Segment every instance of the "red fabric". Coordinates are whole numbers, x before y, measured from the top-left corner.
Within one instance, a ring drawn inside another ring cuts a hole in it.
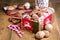
[[[13,16],[19,12],[17,11],[13,11],[7,14],[10,16]],[[24,14],[25,13],[29,13],[33,11],[31,10],[25,10]]]
[[[48,23],[52,24],[52,14],[51,14],[45,18],[43,22],[43,27],[45,27],[47,20],[48,18],[50,22]]]
[[[31,10],[25,10],[25,13],[29,13],[33,11]]]
[[[24,18],[22,18],[22,28],[24,28],[30,31],[32,31],[32,21],[28,20]]]

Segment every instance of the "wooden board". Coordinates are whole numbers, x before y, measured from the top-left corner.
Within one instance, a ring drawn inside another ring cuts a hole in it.
[[[10,31],[7,27],[9,24],[8,20],[8,16],[4,15],[5,14],[0,12],[0,40],[10,40],[11,38],[11,29]]]
[[[25,30],[20,30],[24,32],[24,34],[22,38],[19,37],[15,32],[8,29],[7,27],[10,23],[8,21],[8,16],[4,14],[2,15],[0,15],[0,40],[37,40],[34,38],[34,34],[30,32]],[[43,40],[59,40],[59,33],[57,29],[59,28],[57,28],[58,26],[56,22],[56,20],[54,20],[53,25],[54,28],[50,34],[50,37],[48,38],[40,39]]]

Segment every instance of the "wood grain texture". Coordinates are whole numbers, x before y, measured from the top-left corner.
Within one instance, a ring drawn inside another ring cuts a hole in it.
[[[11,23],[9,22],[8,21],[9,16],[6,15],[2,13],[1,15],[0,13],[0,40],[37,40],[33,37],[36,36],[34,34],[30,32],[25,30],[21,30],[23,33],[24,31],[24,34],[22,38],[19,37],[15,32],[8,29],[7,26]],[[50,32],[50,37],[48,38],[44,38],[40,40],[60,40],[59,37],[59,31],[57,30],[58,28],[57,29],[58,26],[56,21],[54,17],[53,28],[53,29],[51,33]]]

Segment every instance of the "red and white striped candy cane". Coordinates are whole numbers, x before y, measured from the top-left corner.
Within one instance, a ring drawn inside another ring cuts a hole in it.
[[[15,31],[19,36],[20,37],[22,37],[23,33],[23,32],[20,31],[20,27],[16,26],[18,25],[13,25],[11,24],[7,26],[9,27],[8,28],[11,30]]]

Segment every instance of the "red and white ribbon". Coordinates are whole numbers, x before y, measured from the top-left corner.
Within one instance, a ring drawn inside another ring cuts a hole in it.
[[[22,36],[24,33],[20,31],[20,27],[16,26],[18,25],[13,25],[11,24],[7,26],[9,27],[8,28],[11,30],[15,31],[19,36],[19,37],[23,37]]]

